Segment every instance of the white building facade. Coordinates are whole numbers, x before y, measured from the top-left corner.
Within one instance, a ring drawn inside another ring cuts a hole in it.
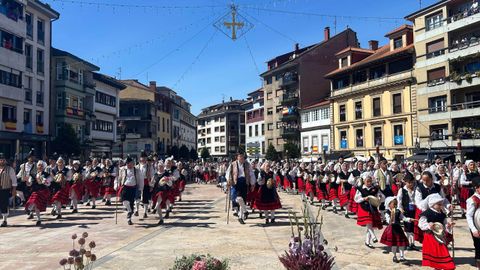
[[[245,120],[246,128],[245,132],[246,142],[246,151],[248,160],[252,161],[258,159],[264,159],[267,146],[265,144],[265,135],[264,112],[264,108],[263,91],[264,90],[260,89],[249,94],[249,99],[245,107]]]
[[[330,152],[331,140],[331,136],[330,127],[331,123],[330,116],[330,105],[329,101],[323,101],[302,109],[301,114],[301,152],[303,160],[316,160],[323,157],[326,154]]]
[[[39,1],[27,0],[2,0],[0,5],[0,113],[2,121],[0,123],[0,151],[8,157],[13,157],[16,153],[18,159],[23,159],[31,148],[35,148],[35,154],[40,157],[46,153],[46,142],[49,138],[49,113],[50,57],[52,22],[59,18],[59,13]]]

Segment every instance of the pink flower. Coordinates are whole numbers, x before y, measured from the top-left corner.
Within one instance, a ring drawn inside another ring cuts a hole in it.
[[[195,261],[193,266],[192,269],[193,270],[207,270],[207,266],[205,261]]]

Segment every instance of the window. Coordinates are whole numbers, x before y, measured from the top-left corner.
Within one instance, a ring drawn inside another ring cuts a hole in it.
[[[252,126],[249,126],[248,131],[249,129],[249,133],[248,133],[250,138],[251,136],[252,138]]]
[[[403,47],[403,41],[402,37],[400,37],[395,39],[394,38],[393,44],[394,42],[394,49],[400,48]]]
[[[225,146],[221,146],[220,148],[220,152],[224,153],[226,151],[226,147]]]
[[[31,104],[32,102],[32,77],[26,76],[25,77],[24,81],[25,95],[25,103]]]
[[[323,150],[327,151],[328,150],[329,140],[328,138],[330,137],[327,135],[321,135],[321,139],[322,145],[321,145]]]
[[[31,71],[33,68],[32,48],[32,46],[28,44],[25,44],[25,48],[26,64],[26,68]]]
[[[274,129],[273,123],[269,123],[267,127],[268,130],[271,131]]]
[[[267,95],[267,100],[271,100],[272,98],[272,92],[268,92]]]
[[[385,65],[380,65],[382,66],[375,67],[370,69],[369,79],[373,80],[376,79],[383,77],[386,73]]]
[[[319,141],[318,140],[318,136],[314,135],[313,137],[312,135],[312,139],[311,152],[318,152]]]
[[[276,97],[278,97],[282,96],[282,90],[276,90]]]
[[[341,105],[339,109],[339,112],[340,122],[342,122],[346,121],[346,105]]]
[[[214,130],[215,132],[219,132],[220,131],[220,127],[218,126],[214,128]]]
[[[95,102],[112,107],[116,107],[116,97],[110,95],[97,91],[96,94],[95,98]]]
[[[443,39],[436,40],[426,44],[426,58],[428,59],[439,56],[444,54],[445,50],[444,49],[444,39],[442,38]]]
[[[437,28],[443,25],[443,13],[441,12],[438,13],[434,14],[425,18],[426,22],[425,23],[426,27],[426,31],[429,31]]]
[[[360,83],[367,81],[367,71],[365,70],[360,70],[362,71],[357,71],[353,73],[353,84]]]
[[[349,66],[348,65],[348,57],[345,57],[341,59],[341,68]]]
[[[412,70],[413,68],[413,59],[410,57],[403,59],[392,62],[391,62],[388,64],[389,68],[389,73],[390,75],[406,71]]]
[[[162,132],[165,132],[165,118],[162,118]]]
[[[362,102],[360,101],[356,102],[355,103],[355,119],[357,120],[362,118]]]
[[[346,130],[342,130],[341,132],[340,130],[340,147],[341,149],[345,149],[348,148],[347,133],[347,131]]]
[[[225,126],[221,126],[220,128],[220,132],[225,132]]]
[[[264,135],[265,134],[264,130],[265,132],[264,125],[262,122],[261,127],[261,135]]]
[[[380,98],[378,97],[373,99],[373,115],[374,117],[381,116],[381,107]]]
[[[364,146],[364,142],[363,129],[357,129],[355,130],[356,140],[356,147],[361,148],[365,147]]]
[[[443,67],[439,68],[430,70],[427,71],[427,78],[428,84],[429,86],[433,86],[437,84],[440,84],[445,82],[445,67]]]
[[[259,136],[259,126],[257,125],[255,125],[255,135],[256,137]]]
[[[17,122],[16,111],[16,106],[4,105],[2,107],[2,121],[5,122],[12,122],[16,123]]]
[[[2,84],[18,88],[22,88],[22,81],[21,72],[17,71],[18,73],[9,72],[4,70],[0,70],[0,84]]]
[[[273,115],[273,108],[267,108],[267,115]]]
[[[40,49],[37,49],[37,73],[43,75],[44,71],[44,64],[45,66],[44,59],[44,51]]]
[[[43,126],[44,124],[43,116],[43,112],[41,111],[37,111],[36,114],[36,125],[39,126]]]
[[[167,123],[166,128],[167,126],[167,131],[165,132],[169,133],[170,131],[170,119],[167,119]],[[169,143],[168,139],[167,142]]]
[[[308,112],[306,112],[302,114],[302,122],[306,123],[310,122],[310,116]]]
[[[318,121],[319,119],[319,111],[318,109],[316,110],[311,111],[312,117],[312,121]]]
[[[104,132],[107,132],[112,133],[113,131],[113,123],[111,122],[100,120],[96,120],[93,125],[93,130]]]
[[[374,145],[377,146],[382,146],[383,144],[382,132],[382,128],[380,127],[374,127]]]
[[[328,119],[330,118],[329,111],[330,113],[330,109],[328,108],[322,108],[321,111],[321,119],[324,120]]]
[[[31,124],[31,120],[32,112],[30,109],[25,109],[24,112],[24,121],[23,119],[24,125],[26,125]]]
[[[17,36],[5,31],[0,31],[0,38],[1,44],[0,42],[1,47],[2,47],[6,49],[11,50],[18,53],[23,54],[23,38]]]
[[[444,96],[440,96],[434,97],[429,98],[429,113],[446,112],[447,110],[447,97],[445,94]]]
[[[215,142],[220,142],[220,137],[218,136],[217,135],[214,139]]]
[[[26,30],[26,34],[29,39],[33,39],[33,15],[29,13],[27,13],[25,14]]]
[[[282,122],[281,121],[277,121],[276,124],[276,129],[281,129],[282,125]]]
[[[399,124],[401,125],[395,125],[393,126],[394,134],[394,144],[395,146],[404,145],[403,127],[403,125]]]
[[[276,113],[281,113],[283,110],[283,106],[280,105],[276,107]]]
[[[39,19],[37,22],[37,39],[38,43],[43,44],[44,44],[45,38],[45,32],[44,25],[45,25],[44,21]]]
[[[303,152],[308,152],[309,150],[309,139],[308,137],[304,137],[302,138]]]
[[[225,141],[225,136],[221,136],[220,138],[220,142],[224,143]]]
[[[393,94],[393,113],[395,114],[402,113],[402,103],[401,94],[399,93],[397,94]]]
[[[434,125],[430,126],[430,131],[431,139],[434,140],[444,140],[448,139],[448,124],[443,124],[445,125]]]
[[[350,85],[350,80],[349,76],[345,76],[338,79],[334,79],[332,83],[333,85],[333,89],[341,89],[346,87]]]
[[[0,1],[0,13],[4,15],[8,18],[15,21],[22,19],[23,15],[23,8],[21,4],[16,1],[12,0],[4,0]]]
[[[42,80],[37,79],[38,90],[36,92],[36,101],[37,105],[43,105],[44,103],[44,81]]]
[[[281,145],[285,143],[284,142],[283,138],[277,138],[277,145]]]
[[[272,77],[270,76],[271,77],[267,77],[265,81],[266,85],[272,84]]]
[[[221,147],[217,146],[215,148],[215,152],[219,152],[220,148]]]

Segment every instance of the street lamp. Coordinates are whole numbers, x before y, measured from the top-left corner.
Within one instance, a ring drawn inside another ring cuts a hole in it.
[[[121,159],[125,158],[124,157],[124,143],[126,139],[126,135],[125,132],[126,126],[123,120],[119,122],[118,127],[119,128],[121,133],[120,137],[121,145]]]

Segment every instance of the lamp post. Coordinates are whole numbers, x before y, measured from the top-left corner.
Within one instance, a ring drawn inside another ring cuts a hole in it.
[[[120,134],[121,148],[121,159],[125,158],[124,157],[124,143],[126,139],[126,137],[125,130],[126,126],[123,120],[118,124],[119,129],[120,127],[121,136]]]

